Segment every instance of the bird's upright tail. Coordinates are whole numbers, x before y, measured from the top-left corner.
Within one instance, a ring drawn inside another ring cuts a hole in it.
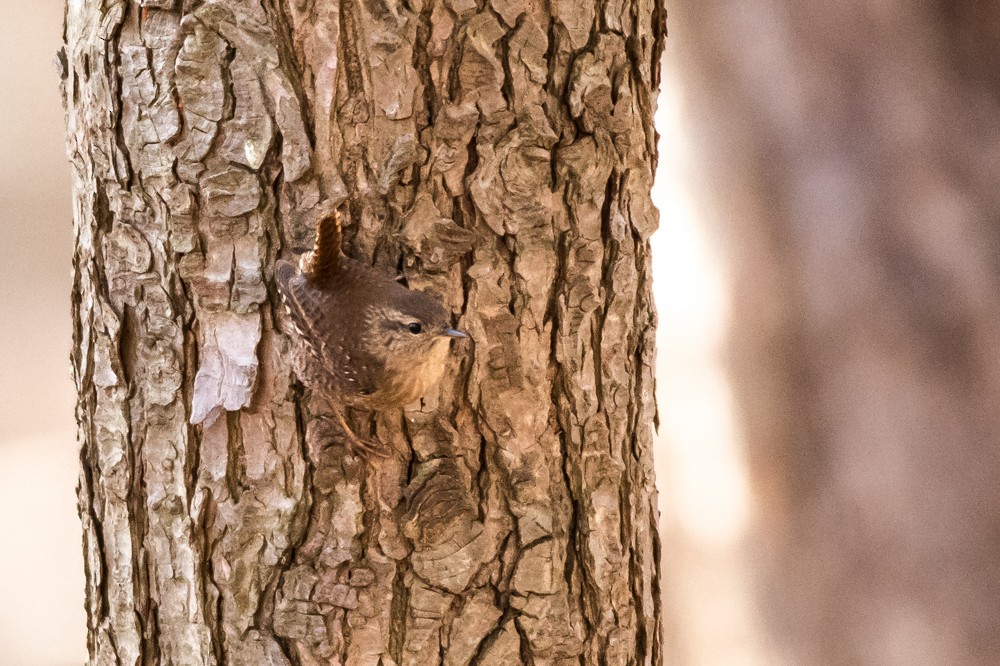
[[[339,269],[341,248],[342,231],[341,220],[339,212],[335,212],[333,216],[322,217],[317,226],[316,240],[313,250],[303,255],[300,261],[300,267],[303,273],[310,282],[318,284],[324,282],[337,273]]]

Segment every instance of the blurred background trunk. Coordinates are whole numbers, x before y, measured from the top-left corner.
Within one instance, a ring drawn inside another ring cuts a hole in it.
[[[65,48],[60,56],[75,193],[74,362],[82,452],[79,506],[85,529],[89,650],[94,664],[661,663],[657,518],[652,459],[654,317],[651,300],[649,237],[658,222],[649,195],[657,153],[652,121],[664,30],[664,8],[651,1],[539,5],[511,0],[483,9],[471,2],[424,3],[80,0],[67,6]],[[343,203],[350,212],[347,252],[443,296],[472,338],[466,354],[456,354],[442,384],[417,406],[354,423],[400,451],[400,457],[367,464],[309,428],[312,402],[293,378],[286,324],[270,278],[274,260],[308,248],[318,214]]]
[[[671,17],[676,45],[700,190],[732,284],[729,365],[756,502],[755,550],[756,596],[748,602],[762,611],[767,632],[752,636],[790,664],[994,664],[1000,651],[1000,460],[1000,188],[1000,5],[987,2],[800,2],[796,0],[686,1]]]

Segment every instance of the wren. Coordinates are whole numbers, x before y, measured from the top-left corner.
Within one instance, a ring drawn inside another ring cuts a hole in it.
[[[324,395],[351,441],[362,449],[378,454],[385,453],[381,446],[361,440],[352,432],[342,414],[340,405],[374,412],[401,407],[419,398],[441,378],[450,350],[450,341],[467,335],[451,327],[449,313],[437,299],[425,293],[408,289],[390,277],[341,253],[342,228],[339,213],[320,219],[313,250],[300,256],[298,269],[287,261],[278,260],[275,270],[277,284],[293,323],[309,351],[307,381],[312,389]]]

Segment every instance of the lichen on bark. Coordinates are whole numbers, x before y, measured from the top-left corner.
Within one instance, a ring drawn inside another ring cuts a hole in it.
[[[75,191],[74,369],[78,388],[90,654],[95,664],[556,663],[661,663],[655,496],[651,458],[653,327],[648,239],[658,219],[648,197],[656,158],[652,122],[665,10],[656,2],[555,3],[434,1],[403,3],[220,0],[78,1],[68,5],[63,80]],[[347,252],[441,296],[471,336],[467,354],[455,356],[440,386],[401,413],[352,414],[353,425],[397,449],[392,459],[366,462],[317,425],[323,402],[297,382],[293,340],[271,280],[274,260],[308,248],[317,218],[339,205],[349,211]]]

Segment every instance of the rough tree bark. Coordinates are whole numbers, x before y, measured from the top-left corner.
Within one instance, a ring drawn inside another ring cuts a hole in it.
[[[656,156],[652,121],[664,27],[663,4],[650,0],[583,2],[313,0],[69,0],[61,61],[75,186],[75,369],[82,454],[79,508],[85,530],[90,656],[94,664],[661,663],[657,520],[651,456],[653,333],[648,239],[658,220],[649,196]],[[355,426],[396,447],[398,457],[370,464],[313,435],[310,399],[294,377],[289,330],[271,280],[274,259],[307,249],[318,213],[343,203],[350,212],[347,252],[442,295],[472,339],[466,353],[456,355],[440,387],[403,413],[353,416]]]

